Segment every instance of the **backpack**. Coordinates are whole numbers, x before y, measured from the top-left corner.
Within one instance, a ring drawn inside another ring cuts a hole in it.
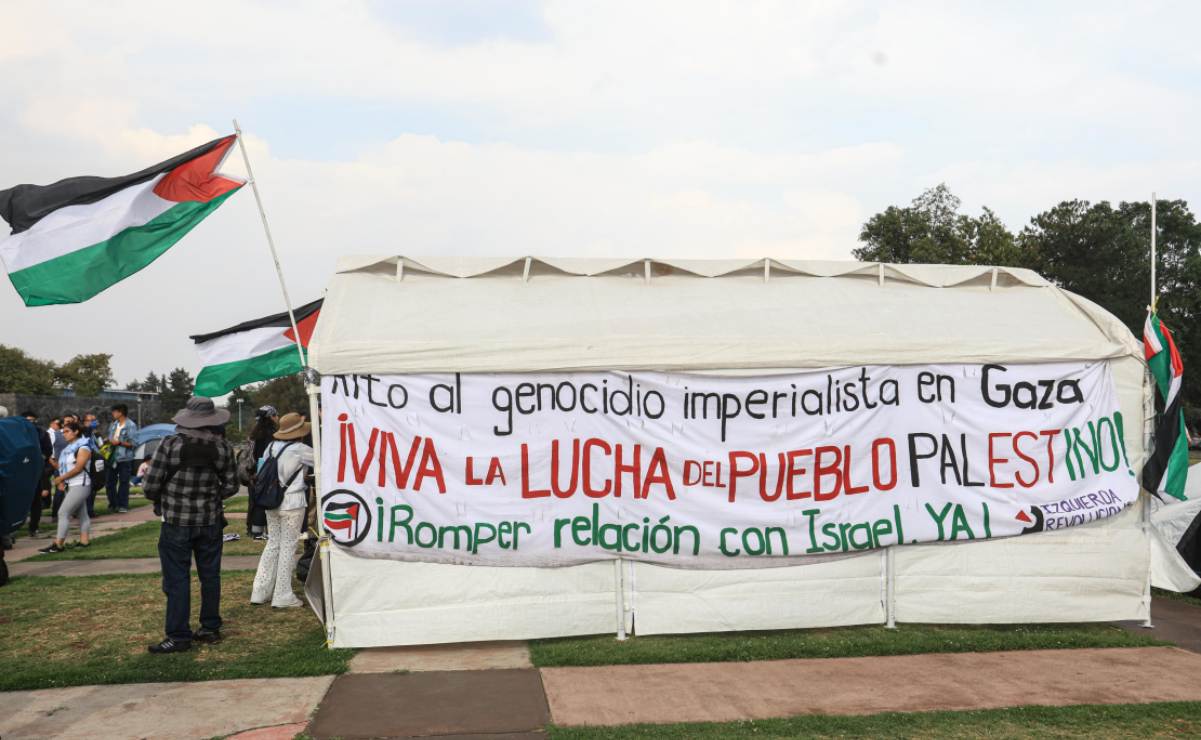
[[[239,483],[249,489],[252,485],[254,480],[257,466],[257,461],[253,453],[253,442],[247,441],[237,447],[235,453],[235,461]]]
[[[91,481],[92,490],[95,491],[105,486],[107,478],[107,473],[108,461],[93,439],[86,448],[90,451],[89,460],[87,464],[87,474]]]
[[[250,489],[250,497],[256,506],[266,510],[277,509],[282,503],[285,493],[295,479],[304,469],[303,465],[299,466],[286,482],[281,484],[279,477],[278,461],[283,452],[295,442],[288,442],[274,455],[268,454],[264,459],[262,466],[255,475],[253,483]]]

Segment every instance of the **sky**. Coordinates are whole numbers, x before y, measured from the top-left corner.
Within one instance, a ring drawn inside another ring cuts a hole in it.
[[[295,303],[318,298],[339,256],[357,254],[849,259],[864,220],[890,205],[905,205],[925,189],[945,181],[971,214],[990,206],[1014,231],[1061,200],[1146,200],[1152,192],[1201,204],[1201,160],[1195,135],[1201,111],[1201,4],[1190,2],[814,2],[351,0],[344,1],[72,2],[8,0],[0,15],[0,188],[73,176],[127,174],[241,127]],[[282,300],[252,194],[247,187],[147,269],[84,304],[26,309],[10,285],[0,286],[0,342],[60,363],[79,353],[110,352],[118,384],[177,367],[200,369],[189,337],[283,309]],[[242,162],[231,156],[224,171],[244,175]]]

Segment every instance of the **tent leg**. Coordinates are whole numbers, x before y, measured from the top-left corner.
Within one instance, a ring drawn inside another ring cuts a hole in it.
[[[332,600],[332,573],[330,565],[329,536],[325,529],[321,509],[322,481],[321,452],[321,424],[319,400],[320,386],[320,379],[315,371],[308,369],[305,373],[305,385],[309,400],[309,415],[312,425],[312,430],[314,457],[314,485],[316,504],[316,525],[318,536],[318,552],[322,565],[323,608],[327,647],[332,646],[335,636],[335,612]]]
[[[897,629],[895,614],[895,547],[887,547],[884,552],[885,568],[886,592],[885,602],[886,614],[886,629]]]
[[[624,642],[627,638],[624,616],[625,612],[623,575],[622,568],[623,562],[621,558],[614,559],[615,585],[615,605],[617,622],[616,639]]]
[[[1148,568],[1145,587],[1146,618],[1142,625],[1143,628],[1150,629],[1154,627],[1151,615],[1152,598],[1151,585],[1151,561],[1150,554],[1152,534],[1150,530],[1151,526],[1150,494],[1144,492],[1140,497],[1140,515],[1143,531],[1148,543]]]

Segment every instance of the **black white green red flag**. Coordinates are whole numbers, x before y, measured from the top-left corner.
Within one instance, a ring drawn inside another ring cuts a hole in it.
[[[1143,469],[1142,483],[1144,488],[1160,497],[1165,494],[1181,500],[1187,499],[1184,491],[1188,465],[1188,442],[1183,413],[1181,388],[1183,372],[1183,363],[1171,334],[1155,312],[1150,312],[1144,328],[1145,357],[1150,371],[1155,380],[1162,402],[1162,411],[1156,423],[1154,449]]]
[[[198,395],[211,397],[223,395],[240,386],[298,373],[303,369],[297,349],[297,339],[287,312],[281,312],[211,333],[192,336],[204,366],[197,375],[194,392]],[[323,303],[320,299],[294,310],[301,347],[307,349]]]
[[[83,302],[149,265],[246,183],[242,180],[215,173],[237,139],[230,134],[138,172],[120,177],[77,176],[44,186],[24,184],[0,191],[0,216],[11,226],[12,234],[0,242],[0,258],[10,279],[27,306]]]

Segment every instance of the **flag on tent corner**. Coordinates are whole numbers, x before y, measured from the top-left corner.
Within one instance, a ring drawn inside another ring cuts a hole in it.
[[[191,336],[202,359],[203,366],[196,379],[194,391],[196,395],[212,397],[223,395],[242,385],[268,380],[297,373],[303,370],[296,346],[297,341],[287,311],[248,321],[226,329],[206,334]],[[313,333],[323,301],[319,299],[294,310],[301,347],[306,349]]]
[[[0,191],[0,216],[11,226],[12,234],[0,241],[0,257],[11,281],[27,306],[83,302],[149,265],[245,184],[243,180],[220,175],[215,172],[236,141],[235,134],[214,140],[136,173],[115,177],[78,176],[43,186],[24,184]]]
[[[1187,499],[1184,490],[1188,466],[1188,442],[1183,413],[1181,388],[1183,372],[1183,363],[1171,334],[1155,312],[1149,312],[1144,329],[1145,357],[1150,371],[1156,382],[1163,404],[1155,429],[1154,450],[1143,468],[1142,487],[1160,497],[1165,494],[1181,500]]]

